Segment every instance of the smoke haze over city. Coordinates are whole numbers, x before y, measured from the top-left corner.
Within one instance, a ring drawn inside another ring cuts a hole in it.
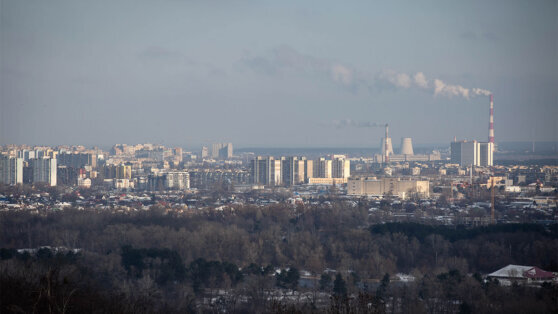
[[[395,3],[359,3],[349,6],[331,1],[308,4],[279,1],[10,1],[2,0],[0,10],[0,143],[111,145],[115,143],[153,142],[194,147],[210,142],[229,141],[240,147],[376,147],[382,134],[382,128],[361,128],[366,125],[390,123],[393,138],[412,136],[415,143],[446,143],[454,138],[485,140],[488,126],[488,92],[494,93],[496,141],[556,141],[558,116],[557,5],[555,1],[490,1]]]

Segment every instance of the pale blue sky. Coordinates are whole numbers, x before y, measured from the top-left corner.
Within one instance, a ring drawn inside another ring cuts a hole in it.
[[[383,129],[357,127],[366,122],[389,123],[394,144],[403,136],[413,137],[415,144],[450,142],[454,137],[487,140],[488,96],[473,96],[473,87],[494,92],[496,141],[535,140],[557,141],[558,135],[558,6],[556,1],[393,1],[382,3],[367,1],[343,2],[335,1],[147,1],[0,1],[0,143],[108,145],[114,143],[154,142],[191,147],[215,141],[229,140],[238,146],[322,147],[327,146],[365,147],[378,145]],[[425,81],[414,80],[418,72],[424,75]]]

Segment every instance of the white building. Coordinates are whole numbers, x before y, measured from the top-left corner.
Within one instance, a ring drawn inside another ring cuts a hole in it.
[[[484,167],[493,165],[493,158],[494,144],[492,143],[472,141],[457,141],[451,143],[451,159],[452,163],[458,163],[461,167],[476,166],[480,166]]]
[[[42,157],[43,158],[30,159],[30,164],[32,169],[33,175],[32,183],[43,182],[48,184],[51,186],[57,186],[57,159],[53,158]]]
[[[233,157],[233,147],[232,143],[213,143],[212,146],[211,157],[215,159],[219,158],[220,159],[228,159]]]
[[[347,195],[372,195],[376,196],[389,195],[399,196],[401,198],[406,198],[413,194],[415,194],[421,197],[429,197],[429,181],[413,180],[408,180],[397,178],[384,178],[378,179],[374,177],[367,178],[364,177],[360,178],[349,178],[347,185]]]
[[[0,183],[10,185],[23,184],[23,158],[19,158],[6,156],[2,155],[0,158]]]
[[[273,157],[265,157],[257,156],[252,162],[251,168],[252,172],[252,184],[261,184],[271,186],[282,185],[282,160],[280,159],[277,160]]]
[[[493,278],[498,280],[501,285],[505,286],[509,286],[514,283],[525,284],[541,284],[544,282],[551,282],[555,281],[556,277],[552,272],[545,271],[537,267],[533,266],[512,265],[510,264],[505,267],[487,275],[488,278]]]
[[[170,172],[167,172],[164,174],[165,178],[164,180],[165,184],[165,188],[169,189],[173,189],[186,190],[190,188],[190,182],[189,173],[184,171],[174,171]]]
[[[281,163],[282,171],[281,169],[282,175],[282,182],[287,186],[300,184],[304,183],[306,175],[305,174],[305,157],[298,158],[300,157],[287,157],[281,159],[282,165]]]
[[[80,177],[77,179],[78,187],[83,188],[90,188],[92,183],[90,178],[84,178]]]
[[[337,157],[332,160],[332,177],[335,178],[344,178],[346,179],[350,177],[350,161],[342,157]]]
[[[314,177],[321,178],[332,178],[332,160],[328,160],[325,158],[321,158],[319,159],[314,161]]]

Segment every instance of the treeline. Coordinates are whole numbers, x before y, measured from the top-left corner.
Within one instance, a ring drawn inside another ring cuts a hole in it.
[[[374,224],[370,221],[366,205],[348,209],[340,202],[330,207],[299,207],[295,209],[280,205],[263,208],[249,206],[223,211],[201,211],[182,216],[167,214],[161,209],[125,214],[66,210],[42,216],[19,212],[0,212],[0,246],[7,249],[0,252],[7,257],[14,249],[47,246],[82,249],[76,262],[61,264],[62,273],[71,273],[66,282],[89,283],[81,291],[110,291],[107,295],[99,294],[109,305],[113,296],[133,307],[132,312],[141,312],[141,306],[157,311],[165,308],[194,309],[202,294],[208,291],[229,290],[237,292],[233,295],[213,296],[208,299],[222,299],[221,306],[230,309],[245,300],[250,300],[251,308],[244,308],[247,312],[271,309],[266,294],[273,289],[302,289],[296,284],[302,270],[309,271],[321,281],[312,288],[326,294],[346,290],[349,296],[372,292],[365,286],[384,278],[385,274],[410,273],[418,279],[414,289],[441,274],[456,271],[460,274],[489,273],[509,264],[537,266],[550,271],[558,271],[558,240],[555,226],[543,227],[536,225],[500,225],[471,229],[413,224]],[[18,277],[33,291],[40,291],[42,277],[47,276],[53,260],[43,264],[39,257],[25,259],[15,255],[0,262],[2,285],[12,286]],[[327,268],[337,271],[341,278],[334,275],[328,279],[322,275]],[[272,273],[278,268],[284,269],[276,276]],[[472,277],[461,275],[467,283]],[[420,299],[424,293],[418,293],[413,296]],[[281,303],[276,310],[284,309]],[[126,312],[128,308],[116,311]],[[32,273],[24,270],[35,269]]]
[[[539,224],[531,224],[527,223],[517,224],[499,224],[469,228],[462,225],[455,226],[439,225],[429,225],[410,222],[408,223],[389,223],[373,225],[369,228],[373,234],[387,234],[400,233],[410,237],[416,238],[421,242],[428,236],[434,234],[440,235],[451,242],[462,240],[472,239],[482,235],[500,233],[533,233],[554,239],[558,238],[558,224],[547,226]]]
[[[105,255],[118,254],[123,246],[130,245],[135,248],[151,248],[174,250],[186,264],[198,259],[224,261],[239,265],[273,265],[279,267],[293,267],[319,274],[326,268],[355,271],[362,278],[381,278],[384,274],[400,272],[422,274],[457,269],[463,273],[488,273],[509,264],[532,265],[551,271],[558,271],[558,238],[557,225],[547,227],[529,224],[498,225],[468,229],[461,227],[407,223],[372,224],[365,208],[345,208],[337,203],[332,207],[320,208],[314,207],[294,209],[278,205],[262,208],[248,206],[227,211],[209,211],[193,213],[188,216],[175,216],[155,210],[129,214],[117,214],[67,210],[42,216],[18,212],[0,212],[0,247],[13,248],[32,248],[48,245],[82,249],[86,252]]]
[[[320,287],[305,295],[297,285],[299,278],[298,270],[292,268],[273,275],[273,266],[262,267],[252,264],[241,271],[234,264],[196,259],[187,268],[172,251],[155,249],[135,249],[131,247],[123,247],[121,253],[121,264],[125,271],[99,269],[88,256],[71,252],[53,252],[49,249],[41,249],[34,253],[22,253],[9,249],[1,249],[0,293],[0,312],[5,313],[207,313],[225,312],[236,313],[433,313],[550,313],[558,311],[558,286],[544,283],[539,289],[523,286],[501,287],[496,280],[485,280],[477,273],[472,276],[464,275],[456,270],[438,274],[426,274],[415,282],[400,284],[390,281],[390,276],[386,273],[375,289],[354,290],[350,281],[356,279],[351,275],[345,276],[338,272],[333,283],[328,275],[323,275],[320,281]],[[279,296],[273,293],[273,286],[288,289]],[[170,267],[173,273],[172,277],[162,273]],[[327,293],[325,299],[320,300],[319,293]],[[300,290],[299,295],[287,291]],[[215,293],[223,288],[226,293]],[[216,300],[207,303],[200,300]]]

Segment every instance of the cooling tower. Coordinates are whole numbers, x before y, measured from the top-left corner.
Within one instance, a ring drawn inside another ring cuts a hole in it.
[[[388,155],[392,155],[394,154],[392,144],[391,138],[388,137],[387,140],[387,145]],[[386,146],[385,138],[382,138],[381,141],[380,145],[381,149],[381,154],[385,156]]]
[[[412,139],[408,137],[404,138],[401,138],[400,154],[405,155],[414,155],[412,143]]]

